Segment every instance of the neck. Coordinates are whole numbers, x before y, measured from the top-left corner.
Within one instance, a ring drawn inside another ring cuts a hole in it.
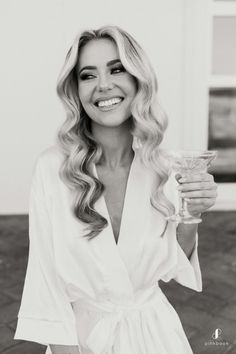
[[[131,120],[128,120],[121,125],[117,127],[105,127],[92,122],[91,127],[93,136],[102,149],[102,156],[98,164],[111,169],[113,169],[129,165],[131,163],[134,154],[132,148],[133,138],[130,132],[132,123]]]

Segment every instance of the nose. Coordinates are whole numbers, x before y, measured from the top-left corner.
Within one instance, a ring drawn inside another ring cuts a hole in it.
[[[113,84],[111,80],[108,75],[104,75],[100,77],[98,83],[98,91],[101,92],[105,91],[110,90],[113,88]]]

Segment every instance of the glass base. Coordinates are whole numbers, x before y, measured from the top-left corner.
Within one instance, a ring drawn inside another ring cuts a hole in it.
[[[182,216],[178,214],[175,214],[168,217],[166,217],[166,221],[167,220],[179,223],[190,224],[197,224],[202,222],[202,219],[200,218],[195,217],[190,215],[184,216]]]

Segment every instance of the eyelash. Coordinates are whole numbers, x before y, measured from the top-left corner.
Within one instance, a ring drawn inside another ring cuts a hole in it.
[[[119,70],[119,72],[117,73],[124,72],[126,71],[124,67],[122,66],[118,67],[116,67],[111,69],[111,72],[115,72],[113,71]]]
[[[111,74],[118,74],[122,72],[125,72],[126,71],[124,67],[122,66],[118,67],[115,67],[111,69]],[[90,80],[94,78],[94,75],[93,74],[89,74],[83,73],[85,74],[81,74],[80,79],[84,81],[86,80]],[[115,71],[117,71],[118,69],[118,72],[115,73]]]
[[[85,80],[89,80],[93,78],[93,75],[89,74],[82,74],[80,77],[80,79],[84,81]]]

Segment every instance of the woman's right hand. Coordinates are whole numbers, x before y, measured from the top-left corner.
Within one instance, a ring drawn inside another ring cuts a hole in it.
[[[78,346],[74,346],[60,345],[50,345],[50,347],[52,354],[82,354]]]

